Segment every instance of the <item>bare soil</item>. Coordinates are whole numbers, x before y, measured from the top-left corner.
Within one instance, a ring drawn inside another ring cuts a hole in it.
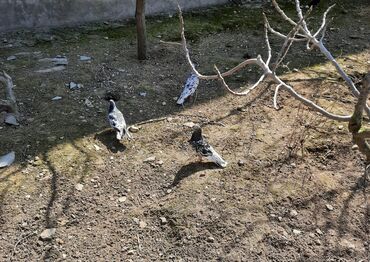
[[[364,157],[352,148],[351,136],[345,124],[329,120],[308,109],[283,92],[279,96],[280,111],[272,107],[273,88],[261,85],[249,97],[235,97],[223,90],[217,81],[201,81],[196,100],[178,108],[175,101],[189,72],[182,51],[178,45],[164,44],[158,40],[179,41],[177,18],[157,17],[148,20],[149,44],[149,59],[142,62],[137,61],[133,23],[117,22],[41,32],[20,32],[4,34],[0,46],[0,66],[13,78],[21,116],[21,126],[14,128],[0,124],[0,156],[12,150],[16,151],[16,163],[0,172],[0,261],[369,261],[369,184],[364,178]],[[231,6],[190,13],[185,16],[192,54],[202,72],[211,73],[214,63],[224,70],[241,62],[245,54],[266,56],[262,30],[260,10],[237,6]],[[330,64],[317,51],[305,52],[305,45],[296,45],[285,60],[290,62],[278,73],[301,93],[333,112],[340,114],[351,114],[356,101]],[[340,4],[334,10],[334,21],[329,26],[326,43],[345,69],[357,82],[370,68],[370,5],[363,0],[356,5]],[[107,91],[117,92],[122,97],[117,103],[130,125],[158,117],[162,120],[141,125],[133,140],[117,142],[106,120],[107,103],[103,98]],[[191,134],[188,122],[201,124],[208,140],[230,164],[223,170],[210,163],[199,161],[187,142]],[[257,68],[248,68],[227,80],[235,88],[253,83],[260,74]],[[69,62],[65,70],[49,73],[35,72],[49,66],[38,59],[65,55]],[[273,14],[272,10],[266,7],[273,24],[283,31],[287,29]],[[57,228],[51,239],[42,240],[39,235],[47,228]],[[324,9],[317,9],[310,24],[317,26]],[[272,36],[272,47],[277,53],[282,42]],[[80,89],[72,90],[67,86],[72,81],[83,84]],[[92,61],[84,62],[79,60],[79,55],[92,56]],[[155,155],[156,160],[149,163],[143,160]],[[52,101],[54,96],[61,96],[62,100]],[[6,60],[14,54],[17,60]]]

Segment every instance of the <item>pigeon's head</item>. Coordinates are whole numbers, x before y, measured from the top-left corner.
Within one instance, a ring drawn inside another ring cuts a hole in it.
[[[195,142],[199,141],[203,139],[202,135],[202,131],[200,126],[199,125],[195,125],[193,128],[193,131],[192,136],[189,142]]]

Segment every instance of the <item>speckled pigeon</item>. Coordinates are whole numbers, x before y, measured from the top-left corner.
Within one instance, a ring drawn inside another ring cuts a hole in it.
[[[131,138],[131,136],[127,128],[125,120],[121,111],[117,108],[115,103],[114,100],[110,99],[109,101],[108,118],[110,125],[116,132],[116,137],[119,141],[120,140],[126,135],[130,138]]]
[[[197,88],[199,83],[199,79],[197,75],[195,73],[191,73],[191,74],[186,81],[185,86],[184,84],[183,90],[180,96],[177,101],[178,106],[179,105],[183,105],[186,99],[194,94]]]
[[[223,159],[203,137],[201,127],[195,124],[191,139],[190,138],[189,142],[200,156],[208,157],[207,158],[207,159],[215,163],[219,166],[223,168],[227,167],[227,162]]]

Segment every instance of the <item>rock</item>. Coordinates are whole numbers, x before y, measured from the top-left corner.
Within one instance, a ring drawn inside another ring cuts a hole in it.
[[[292,209],[293,210],[290,210],[289,214],[291,218],[292,216],[292,218],[297,216],[298,214],[298,212],[296,210]]]
[[[320,240],[318,239],[316,239],[315,242],[317,245],[321,245],[322,244]]]
[[[195,126],[195,123],[193,122],[187,122],[183,124],[184,126],[189,127],[191,128]]]
[[[343,125],[339,125],[338,128],[339,130],[343,130],[344,126]]]
[[[334,208],[332,205],[328,204],[326,204],[326,205],[327,210],[331,211],[335,209]]]
[[[133,221],[137,224],[141,223],[139,222],[141,221],[137,218],[133,218]]]
[[[81,184],[79,183],[75,185],[75,189],[79,191],[83,191],[82,190],[84,186]]]
[[[143,229],[147,226],[147,223],[146,222],[141,220],[139,223],[139,227]]]
[[[92,108],[93,106],[92,102],[87,98],[86,98],[84,102],[84,103],[87,107]]]
[[[12,61],[17,59],[17,57],[13,55],[12,55],[8,57],[7,56],[7,61]]]
[[[297,229],[293,229],[293,231],[292,231],[294,235],[298,235],[301,234],[301,231]]]
[[[160,217],[160,221],[161,225],[163,225],[167,224],[167,219],[164,217]]]
[[[214,243],[215,241],[215,239],[211,236],[210,235],[207,239],[207,242]]]
[[[11,165],[15,160],[15,152],[13,151],[9,153],[0,157],[0,168],[6,167]]]
[[[135,251],[136,250],[130,250],[126,253],[129,255],[133,255]]]
[[[243,160],[239,160],[238,163],[239,166],[244,166],[245,165],[245,161]]]
[[[129,129],[129,131],[133,133],[137,133],[140,129],[139,127],[134,126],[130,126]]]
[[[322,235],[323,235],[323,232],[318,228],[315,230],[317,234]]]
[[[47,228],[49,229],[45,229],[40,235],[40,239],[44,241],[47,240],[51,240],[56,232],[56,228]]]
[[[166,104],[166,102],[162,102],[162,105],[165,106]]]
[[[79,58],[80,61],[90,61],[91,59],[91,57],[83,55],[82,54]]]
[[[145,163],[148,163],[153,162],[157,159],[156,158],[155,156],[151,156],[142,161]]]
[[[352,150],[358,150],[359,148],[357,144],[355,144],[352,146]]]
[[[68,85],[69,89],[73,90],[82,88],[83,86],[82,84],[76,83],[72,81],[72,83],[71,81]]]
[[[127,197],[125,196],[118,198],[118,202],[122,203],[126,201],[127,199]]]
[[[67,67],[63,66],[56,66],[54,67],[45,69],[41,69],[36,71],[38,73],[47,73],[61,71],[65,69]]]
[[[5,118],[4,122],[9,125],[19,126],[19,124],[14,114],[12,113],[7,113],[5,117]]]
[[[102,149],[97,145],[95,144],[93,145],[96,151],[100,151]]]
[[[64,66],[68,65],[68,61],[66,57],[62,56],[58,56],[54,58],[47,58],[39,59],[39,62],[46,62],[51,63],[56,66]]]
[[[146,97],[147,93],[145,92],[140,92],[139,95],[143,97]]]
[[[62,97],[60,96],[56,96],[51,99],[53,101],[57,101],[62,99]]]

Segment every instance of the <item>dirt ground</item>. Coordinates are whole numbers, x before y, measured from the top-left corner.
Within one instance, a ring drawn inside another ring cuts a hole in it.
[[[17,129],[0,123],[0,156],[12,150],[16,151],[16,163],[0,171],[0,261],[369,261],[369,185],[364,179],[364,158],[353,146],[346,124],[326,119],[303,106],[284,92],[279,95],[280,110],[275,110],[272,104],[273,90],[264,84],[247,97],[235,97],[224,91],[217,81],[201,81],[196,100],[179,107],[174,103],[189,72],[180,46],[160,43],[160,41],[179,41],[178,20],[174,17],[152,17],[148,22],[149,44],[147,61],[139,62],[136,58],[135,28],[132,22],[113,22],[34,33],[25,31],[3,34],[0,39],[0,68],[13,77],[22,123]],[[185,14],[191,52],[201,71],[210,74],[214,63],[224,70],[241,62],[246,54],[266,56],[262,31],[261,8],[253,9],[247,6],[230,6]],[[301,93],[333,112],[340,114],[351,114],[356,101],[330,64],[316,51],[306,52],[303,44],[292,49],[280,74]],[[338,4],[333,13],[334,19],[328,29],[326,44],[356,82],[370,67],[370,4],[359,0],[357,5]],[[107,103],[103,98],[107,91],[117,92],[122,97],[117,103],[130,125],[150,119],[163,120],[142,125],[132,141],[117,142],[106,121]],[[201,124],[208,140],[230,164],[223,170],[206,161],[200,162],[187,142],[191,134],[190,122]],[[234,89],[255,82],[260,72],[253,67],[226,79]],[[68,64],[63,71],[38,74],[37,70],[49,68],[50,64],[39,60],[57,56],[67,56]],[[285,32],[287,28],[267,5],[265,9],[274,26]],[[309,21],[313,27],[317,26],[326,5],[322,4]],[[282,42],[271,36],[272,47],[276,56]],[[42,239],[41,232],[51,228],[57,229],[50,238]],[[71,90],[67,85],[72,81],[83,84],[79,89]],[[79,61],[80,54],[92,57],[91,61]],[[155,159],[152,163],[144,160],[154,155]],[[54,96],[61,96],[62,100],[52,101]],[[289,14],[294,10],[288,6]],[[16,59],[8,60],[14,54]]]

